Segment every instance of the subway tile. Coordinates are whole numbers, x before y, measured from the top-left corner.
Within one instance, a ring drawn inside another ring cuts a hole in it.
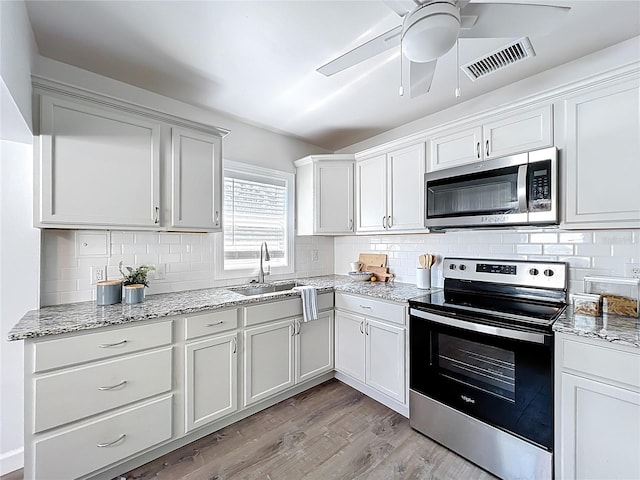
[[[122,247],[122,254],[146,254],[147,252],[147,245],[145,244],[123,244]]]
[[[501,237],[502,244],[515,244],[528,243],[529,239],[529,235],[525,233],[513,233],[503,233]]]
[[[630,261],[640,261],[640,245],[634,244],[613,244],[612,247],[612,255],[618,257],[626,257]]]
[[[181,257],[179,253],[167,253],[165,254],[159,254],[158,257],[158,262],[161,263],[165,264],[176,263],[180,262],[181,258]]]
[[[159,243],[159,235],[156,233],[135,233],[134,238],[134,243],[138,244],[153,245]]]
[[[120,246],[123,244],[133,244],[135,241],[135,234],[131,232],[113,231],[111,234],[111,244]]]
[[[170,245],[166,244],[152,244],[148,246],[148,253],[157,255],[160,254],[169,254],[170,252]]]
[[[521,254],[529,255],[532,254],[542,254],[542,245],[534,244],[521,244],[516,246],[516,253]]]
[[[574,246],[569,244],[548,244],[543,246],[543,253],[546,255],[573,255],[574,251]]]
[[[571,256],[561,256],[557,258],[559,262],[565,262],[569,264],[571,268],[589,268],[591,264],[591,257]]]
[[[585,256],[609,256],[611,253],[611,246],[607,244],[580,244],[575,246],[575,251],[576,255]]]
[[[593,243],[593,232],[564,232],[560,233],[558,237],[559,243]]]
[[[182,241],[181,240],[180,234],[174,233],[161,233],[159,236],[159,243],[164,244],[178,244]]]
[[[594,242],[600,244],[628,244],[633,243],[634,236],[632,231],[595,231],[594,234]]]
[[[558,243],[558,233],[531,233],[530,236],[529,242],[533,244],[534,243],[543,243],[541,244]]]

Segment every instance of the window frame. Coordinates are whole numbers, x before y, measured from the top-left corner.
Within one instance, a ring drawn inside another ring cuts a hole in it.
[[[255,176],[257,181],[268,179],[273,179],[286,184],[286,207],[285,211],[286,219],[286,246],[287,266],[271,267],[270,272],[271,276],[295,273],[295,174],[290,172],[262,167],[235,161],[223,160],[223,171],[221,188],[223,188],[227,170],[240,172],[245,176]],[[218,240],[215,244],[216,248],[215,261],[215,267],[216,279],[236,279],[246,277],[258,277],[259,264],[257,260],[254,268],[224,269],[224,231],[225,225],[223,220],[221,232],[217,234]],[[224,194],[223,196],[223,207],[224,205]],[[267,261],[266,266],[270,266]],[[264,281],[268,281],[268,276]]]

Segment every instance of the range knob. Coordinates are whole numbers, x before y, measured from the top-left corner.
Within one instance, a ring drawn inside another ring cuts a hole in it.
[[[455,270],[457,268],[455,264],[450,264],[449,267],[450,270]]]
[[[462,264],[459,265],[459,270],[463,271],[466,270],[466,265]]]
[[[548,277],[552,277],[554,275],[554,271],[550,269],[547,269],[543,271],[544,275]]]
[[[530,275],[535,276],[537,276],[539,274],[539,270],[535,268],[531,268],[529,271]]]

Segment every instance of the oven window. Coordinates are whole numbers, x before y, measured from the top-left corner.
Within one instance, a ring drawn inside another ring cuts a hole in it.
[[[478,389],[511,402],[515,402],[515,352],[492,346],[475,342],[441,333],[438,333],[438,356],[439,374],[455,381]]]

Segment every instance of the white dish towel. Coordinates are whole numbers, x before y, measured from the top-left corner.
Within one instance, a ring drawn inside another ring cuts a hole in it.
[[[303,308],[303,312],[304,322],[306,322],[318,319],[317,296],[317,291],[315,287],[311,286],[298,286],[293,288],[293,290],[299,291],[301,294]]]

